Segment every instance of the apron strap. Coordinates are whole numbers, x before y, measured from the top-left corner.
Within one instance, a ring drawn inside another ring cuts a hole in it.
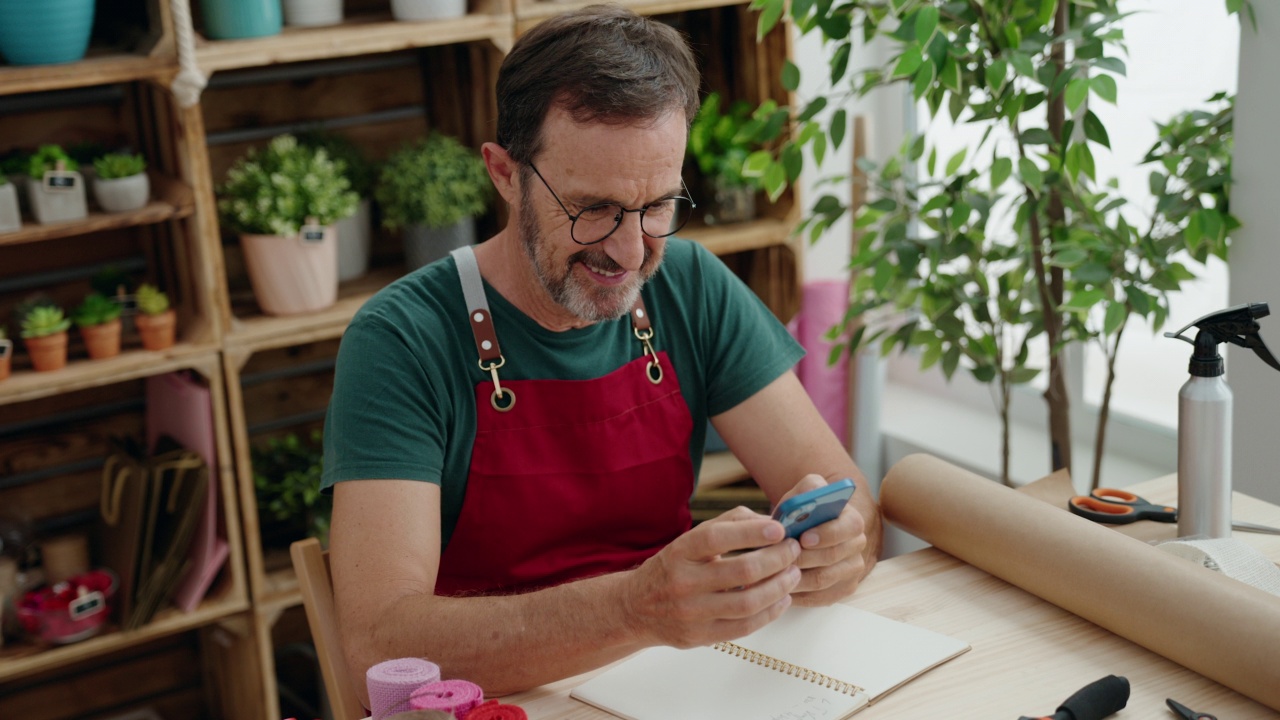
[[[452,251],[468,311],[469,322],[479,357],[478,366],[491,374],[495,389],[491,396],[491,405],[500,412],[507,412],[514,406],[516,398],[513,391],[500,385],[498,371],[505,363],[498,341],[481,276],[472,246],[466,245]]]
[[[651,320],[641,295],[637,295],[636,301],[629,314],[631,319],[634,335],[643,344],[644,353],[650,357],[646,370],[647,378],[655,385],[661,383],[663,378],[663,370],[659,362],[658,356],[652,347],[651,340],[654,336]]]

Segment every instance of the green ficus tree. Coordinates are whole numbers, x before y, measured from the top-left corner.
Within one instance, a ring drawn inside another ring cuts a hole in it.
[[[904,82],[930,115],[982,128],[980,141],[943,159],[925,138],[910,138],[896,156],[880,164],[862,163],[874,200],[858,210],[852,298],[846,322],[832,331],[833,356],[878,341],[886,354],[898,347],[919,349],[923,368],[939,364],[948,378],[963,366],[980,381],[993,384],[1004,429],[1002,476],[1008,482],[1008,409],[1011,390],[1045,372],[1052,468],[1072,467],[1070,413],[1063,349],[1071,343],[1098,342],[1108,360],[1108,376],[1099,425],[1094,480],[1096,486],[1119,341],[1134,314],[1159,327],[1168,315],[1168,295],[1195,274],[1176,257],[1184,249],[1199,263],[1212,254],[1224,258],[1235,221],[1229,214],[1231,102],[1221,95],[1210,99],[1211,107],[1180,116],[1160,127],[1160,140],[1147,156],[1155,208],[1133,205],[1096,172],[1095,154],[1111,147],[1107,129],[1091,107],[1117,101],[1116,76],[1126,73],[1122,14],[1114,0],[1036,0],[945,2],[925,0],[755,0],[762,36],[788,13],[801,33],[819,32],[829,53],[829,88],[794,114],[792,135],[747,158],[745,172],[760,176],[773,197],[799,176],[806,146],[815,163],[843,142],[848,121],[845,102],[887,85]],[[799,228],[814,240],[850,210],[841,198],[825,194],[816,201]],[[849,65],[855,39],[885,38],[895,50],[886,66],[852,70]],[[858,316],[890,310],[901,320],[873,330],[859,326]],[[788,90],[799,87],[800,70],[788,62],[781,77]],[[1033,365],[1032,342],[1048,347],[1047,367]],[[836,109],[825,124],[815,119],[830,106]]]

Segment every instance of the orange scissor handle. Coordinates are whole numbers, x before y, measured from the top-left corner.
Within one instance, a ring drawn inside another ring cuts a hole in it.
[[[1149,519],[1164,522],[1175,522],[1177,518],[1177,510],[1173,507],[1154,504],[1135,494],[1126,491],[1108,488],[1100,488],[1092,492],[1090,496],[1075,496],[1069,502],[1069,509],[1076,514],[1094,521],[1112,524],[1126,524],[1142,519]]]

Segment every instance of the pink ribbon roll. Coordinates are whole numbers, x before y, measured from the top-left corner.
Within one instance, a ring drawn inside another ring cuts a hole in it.
[[[465,680],[451,679],[425,685],[413,691],[409,700],[410,709],[441,710],[449,712],[461,719],[469,712],[483,702],[483,690],[477,685]]]
[[[498,700],[489,700],[471,710],[465,717],[465,720],[529,720],[526,712],[519,706],[500,703]]]
[[[410,699],[415,689],[440,681],[440,669],[435,663],[419,658],[401,658],[382,662],[370,668],[366,675],[367,688],[369,693],[373,720],[381,720],[390,715],[410,709]]]

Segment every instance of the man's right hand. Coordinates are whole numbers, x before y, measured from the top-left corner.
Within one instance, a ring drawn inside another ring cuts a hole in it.
[[[801,550],[798,541],[786,539],[780,523],[740,506],[683,534],[631,573],[626,589],[628,622],[636,637],[646,643],[685,648],[706,645],[747,635],[776,619],[791,603],[790,595],[802,576],[796,562]],[[729,555],[743,549],[751,552]]]

